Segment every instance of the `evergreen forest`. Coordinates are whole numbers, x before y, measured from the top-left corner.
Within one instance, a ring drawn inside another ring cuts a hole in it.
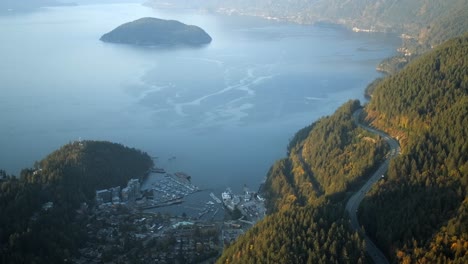
[[[375,83],[370,103],[365,106],[366,119],[369,124],[388,133],[399,140],[403,153],[391,162],[386,176],[374,186],[361,205],[359,212],[360,222],[366,233],[372,237],[391,262],[406,263],[468,263],[468,196],[468,34],[445,43],[417,59],[400,72]],[[364,253],[365,243],[361,234],[350,231],[349,217],[344,213],[344,203],[383,158],[388,148],[381,139],[358,127],[353,121],[352,113],[360,107],[358,101],[350,101],[337,110],[333,115],[321,119],[298,132],[289,144],[287,158],[278,161],[271,168],[264,188],[270,215],[225,250],[218,263],[365,263],[370,261]]]
[[[94,202],[95,191],[99,189],[125,185],[129,179],[143,177],[153,165],[153,161],[146,153],[114,143],[95,141],[84,141],[69,143],[51,154],[41,161],[36,163],[34,168],[24,169],[19,177],[13,177],[1,171],[0,187],[0,263],[62,263],[74,256],[81,243],[86,242],[86,234],[80,223],[85,219],[80,219],[77,210],[84,206],[84,202],[91,206]]]
[[[380,183],[363,203],[360,218],[366,229],[375,239],[387,255],[401,262],[428,263],[468,263],[468,196],[468,35],[451,40],[415,61],[398,74],[388,78],[380,83],[373,93],[372,100],[366,108],[368,119],[372,124],[399,139],[402,146],[402,154],[390,164],[387,180]]]

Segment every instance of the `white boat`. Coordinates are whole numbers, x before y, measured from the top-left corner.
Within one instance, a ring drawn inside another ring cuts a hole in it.
[[[213,191],[212,193],[210,193],[211,198],[217,202],[217,203],[221,204],[222,203],[220,199],[214,195]]]

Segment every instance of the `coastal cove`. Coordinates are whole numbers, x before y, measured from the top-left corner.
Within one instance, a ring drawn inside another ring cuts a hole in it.
[[[374,70],[379,61],[393,54],[400,43],[399,39],[392,35],[355,33],[333,25],[300,25],[250,18],[199,13],[192,10],[155,10],[136,4],[107,4],[44,8],[36,12],[0,17],[0,33],[4,39],[1,51],[0,76],[4,83],[0,100],[0,118],[2,125],[0,132],[0,167],[17,176],[21,169],[29,166],[63,144],[79,139],[108,140],[138,148],[156,157],[157,166],[170,171],[184,171],[191,175],[194,183],[204,189],[218,193],[229,186],[235,190],[240,190],[245,182],[252,189],[256,189],[275,160],[284,156],[288,139],[298,130],[324,115],[330,114],[344,102],[352,98],[363,99],[364,87],[380,74]],[[119,25],[143,17],[154,17],[177,20],[202,27],[214,38],[209,46],[200,48],[160,49],[125,46],[99,42],[99,37]]]

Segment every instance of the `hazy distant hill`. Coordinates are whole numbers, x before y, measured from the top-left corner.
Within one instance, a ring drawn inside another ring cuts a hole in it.
[[[41,7],[59,5],[63,5],[63,3],[61,3],[55,0],[1,0],[0,3],[0,13],[10,12],[23,11],[28,11],[36,9]]]
[[[204,30],[196,26],[184,24],[178,21],[172,20],[165,20],[154,18],[146,17],[122,25],[108,33],[104,34],[100,39],[105,42],[129,44],[144,46],[174,46],[178,45],[197,46],[210,43],[212,39]]]
[[[451,38],[459,36],[468,30],[468,0],[351,0],[290,0],[286,1],[260,0],[251,1],[243,0],[176,0],[172,1],[154,0],[149,0],[150,4],[157,7],[185,7],[204,8],[219,12],[259,16],[279,19],[302,23],[313,23],[319,21],[326,21],[345,25],[350,28],[356,27],[365,30],[388,31],[408,34],[411,38],[407,39],[405,47],[410,48],[412,53],[417,51],[417,44],[437,45]]]
[[[217,9],[225,9],[247,14],[268,15],[300,22],[314,22],[318,20],[327,20],[347,24],[354,24],[350,26],[372,27],[373,26],[380,29],[386,29],[390,28],[401,29],[410,29],[414,27],[417,29],[428,26],[439,18],[448,16],[468,5],[468,0],[449,0],[445,1],[433,0],[343,0],[291,0],[285,1],[263,0],[248,1],[244,0],[177,0],[171,1],[151,0],[148,2],[162,6],[187,7],[193,7]]]
[[[467,7],[468,0],[449,0],[445,1],[435,0],[376,0],[372,1],[366,0],[355,0],[351,1],[341,0],[329,0],[327,1],[315,1],[312,7],[314,13],[321,14],[321,17],[353,24],[353,26],[368,28],[374,27],[379,30],[383,29],[396,30],[402,32],[412,33],[417,35],[421,30],[438,22],[438,20],[446,18],[459,10]]]

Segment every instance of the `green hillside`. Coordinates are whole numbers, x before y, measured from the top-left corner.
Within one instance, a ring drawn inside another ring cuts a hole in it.
[[[467,263],[468,259],[468,104],[468,35],[450,41],[412,63],[401,72],[378,83],[371,101],[366,108],[368,120],[375,126],[386,131],[400,140],[403,154],[391,162],[387,177],[373,188],[359,209],[360,221],[367,233],[373,237],[391,260],[404,263]],[[355,263],[368,261],[363,255],[362,238],[350,231],[348,217],[343,212],[343,203],[354,188],[381,159],[386,149],[381,140],[363,131],[352,122],[352,112],[359,107],[358,102],[349,102],[336,111],[332,116],[324,118],[298,132],[289,144],[289,156],[273,165],[269,173],[265,186],[270,215],[226,249],[219,263],[283,263]],[[352,257],[348,251],[352,246],[354,250]],[[331,218],[329,209],[335,212]],[[333,232],[341,229],[340,235]]]
[[[255,226],[244,235],[232,246],[225,250],[218,263],[280,263],[284,264],[307,263],[353,263],[360,264],[368,262],[364,253],[364,239],[349,229],[343,208],[336,205],[326,204],[316,207],[307,206],[303,207],[292,207],[288,210],[269,216]]]
[[[460,0],[455,2],[453,6],[442,15],[437,17],[432,21],[428,22],[429,26],[425,30],[421,32],[420,37],[421,38],[420,43],[426,43],[431,46],[438,45],[444,42],[449,39],[457,36],[461,36],[468,31],[468,15],[466,11],[468,7],[468,1],[464,0]]]
[[[344,211],[344,202],[349,196],[349,192],[362,184],[369,173],[383,158],[387,148],[382,139],[361,129],[353,122],[352,113],[360,108],[359,101],[350,101],[342,106],[332,115],[321,119],[298,132],[289,144],[288,157],[275,163],[270,170],[264,188],[268,203],[267,208],[272,214],[250,230],[233,245],[226,250],[219,261],[221,263],[290,263],[367,263],[364,251],[363,238],[351,230],[348,217]]]
[[[288,207],[292,204],[305,205],[309,204],[314,205],[324,199],[332,198],[336,200],[344,199],[347,190],[359,185],[360,181],[383,157],[386,147],[382,140],[356,126],[352,119],[352,113],[360,107],[358,101],[350,101],[338,109],[332,116],[323,118],[311,125],[298,132],[291,142],[289,148],[289,157],[274,164],[268,175],[265,187],[269,211],[277,211]]]
[[[147,154],[135,149],[125,147],[119,144],[109,142],[93,141],[85,141],[68,144],[50,154],[35,166],[41,169],[33,173],[33,170],[23,170],[21,178],[31,184],[39,184],[53,188],[59,193],[59,191],[67,192],[73,189],[73,195],[66,197],[71,199],[68,202],[76,203],[81,201],[93,199],[95,194],[96,189],[108,188],[114,186],[126,185],[127,181],[132,178],[139,178],[146,174],[151,167],[153,163],[151,159]]]
[[[468,35],[446,43],[415,61],[400,73],[380,83],[374,92],[372,100],[366,108],[374,125],[389,132],[401,140],[403,148],[403,154],[391,164],[388,174],[388,180],[376,188],[364,202],[361,217],[367,231],[373,235],[389,256],[398,256],[398,261],[406,261],[410,259],[414,262],[421,261],[428,263],[447,262],[464,263],[468,261],[468,217],[467,212],[468,196]]]
[[[108,142],[90,141],[69,143],[36,164],[36,168],[22,170],[20,178],[9,177],[0,180],[0,263],[62,263],[76,253],[79,244],[86,242],[86,233],[76,217],[76,210],[82,202],[93,203],[96,189],[112,187],[118,185],[125,185],[128,179],[142,177],[152,166],[152,160],[146,153],[117,144]],[[52,208],[44,209],[44,203],[52,203]]]
[[[378,0],[374,1],[364,0],[356,0],[352,1],[340,0],[333,0],[329,1],[317,1],[313,8],[324,17],[334,19],[342,19],[353,23],[357,26],[361,25],[368,28],[373,26],[377,29],[385,29],[403,31],[407,33],[418,34],[420,30],[425,28],[433,24],[437,24],[439,19],[444,19],[450,16],[460,8],[467,6],[468,2],[465,0],[450,0],[446,1],[430,0]]]

